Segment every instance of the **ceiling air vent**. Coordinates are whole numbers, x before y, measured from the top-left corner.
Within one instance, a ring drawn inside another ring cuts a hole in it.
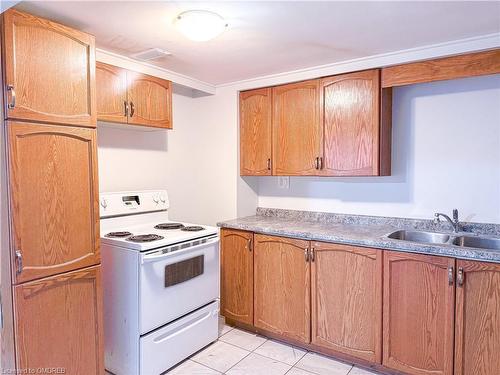
[[[131,55],[132,58],[145,61],[153,60],[171,55],[171,53],[167,51],[163,50],[159,48],[152,48],[147,50],[137,53]]]

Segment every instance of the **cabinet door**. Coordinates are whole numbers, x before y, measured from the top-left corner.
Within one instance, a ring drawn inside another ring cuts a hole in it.
[[[13,238],[13,258],[12,262],[14,281],[19,283],[56,274],[99,263],[99,221],[95,129],[7,122],[9,137],[10,186]]]
[[[272,89],[268,88],[240,92],[240,175],[271,175],[271,138],[272,130],[271,126],[272,114]]]
[[[273,175],[315,175],[319,173],[318,166],[318,160],[321,155],[321,148],[322,130],[319,117],[319,79],[274,87],[273,94]]]
[[[253,269],[254,271],[252,244],[253,233],[235,230],[221,229],[221,314],[226,317],[237,321],[249,324],[253,324]]]
[[[305,256],[306,250],[309,245],[308,241],[297,240],[279,237],[260,235],[255,234],[254,239],[255,243],[254,264],[254,319],[256,327],[281,335],[282,337],[306,343],[310,342],[310,264]]]
[[[28,369],[51,368],[63,368],[66,374],[82,375],[87,374],[104,374],[103,354],[102,307],[102,298],[100,266],[97,266],[63,274],[44,279],[15,286],[14,290],[17,366],[17,371],[28,371]]]
[[[382,250],[315,242],[312,246],[314,254],[312,265],[312,343],[321,347],[353,356],[372,362],[381,363],[382,343]]]
[[[47,20],[14,10],[8,10],[3,14],[4,44],[5,89],[6,118],[96,127],[95,71],[95,46],[94,37],[84,33]]]
[[[128,89],[127,93],[129,102],[129,113],[128,124],[141,125],[172,129],[172,86],[170,81],[143,74],[127,71],[127,85]]]
[[[498,374],[500,366],[500,264],[485,263],[472,261],[457,260],[456,311],[455,352],[455,375],[487,375]]]
[[[383,320],[384,324],[383,343],[384,347],[383,362],[384,366],[412,375],[446,375],[451,374],[453,370],[454,304],[455,290],[453,278],[455,260],[450,258],[384,251],[384,299]]]
[[[96,77],[97,99],[97,119],[103,121],[125,123],[127,122],[128,110],[127,94],[126,71],[121,68],[99,62],[96,62]]]
[[[333,176],[370,176],[379,174],[380,85],[380,70],[365,71],[328,77],[321,80],[321,122],[324,129],[324,160],[322,174]]]

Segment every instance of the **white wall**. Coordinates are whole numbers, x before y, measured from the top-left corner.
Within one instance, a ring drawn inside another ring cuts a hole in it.
[[[398,88],[394,91],[393,112],[393,175],[389,177],[365,178],[320,178],[292,177],[289,190],[278,189],[276,178],[259,177],[259,206],[360,214],[431,218],[435,211],[448,212],[457,207],[461,212],[461,217],[474,221],[500,223],[500,75],[491,76],[416,85]]]

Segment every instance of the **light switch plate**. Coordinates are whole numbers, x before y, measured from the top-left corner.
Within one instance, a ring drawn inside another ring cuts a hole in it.
[[[282,189],[289,189],[290,187],[290,177],[288,176],[279,176],[278,179],[278,187]]]

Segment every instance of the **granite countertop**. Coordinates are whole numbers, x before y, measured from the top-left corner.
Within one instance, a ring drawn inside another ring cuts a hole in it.
[[[464,234],[471,235],[479,235],[500,238],[500,224],[462,223],[461,228],[463,232],[456,234],[451,232],[448,223],[435,223],[429,220],[339,214],[262,208],[258,208],[255,215],[217,223],[219,227],[251,231],[257,233],[312,240],[368,247],[433,255],[447,256],[456,258],[500,263],[500,250],[489,250],[476,248],[462,247],[450,244],[429,244],[391,239],[386,236],[390,233],[402,229],[431,231],[445,233],[452,236]]]

